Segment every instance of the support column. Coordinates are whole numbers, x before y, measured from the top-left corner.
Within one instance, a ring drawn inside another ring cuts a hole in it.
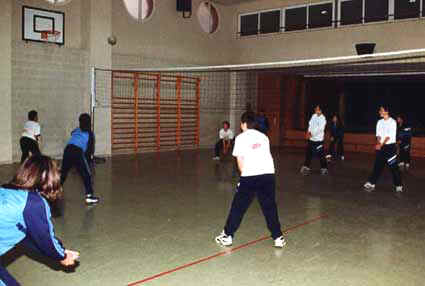
[[[87,0],[85,5],[90,6],[87,12],[89,19],[87,22],[88,27],[87,36],[88,41],[89,57],[90,66],[108,69],[112,69],[112,47],[107,43],[107,38],[113,34],[112,27],[112,0]],[[111,107],[109,103],[108,106],[97,106],[94,113],[95,121],[94,131],[96,135],[96,154],[103,155],[111,155]],[[108,76],[105,80],[104,85],[105,92],[109,99],[108,102],[110,102],[111,96],[111,80]]]
[[[2,7],[0,10],[0,33],[3,37],[0,41],[0,49],[1,53],[0,60],[0,100],[2,107],[2,111],[0,114],[0,155],[1,153],[0,164],[5,163],[12,163],[12,85],[12,7],[12,0],[7,0],[2,2]]]

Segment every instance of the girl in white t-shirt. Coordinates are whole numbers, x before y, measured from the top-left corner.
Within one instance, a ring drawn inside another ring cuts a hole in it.
[[[40,126],[38,122],[38,114],[36,110],[31,110],[28,114],[28,121],[24,125],[24,130],[22,136],[20,140],[21,152],[22,150],[21,163],[22,163],[28,158],[30,154],[33,155],[38,155],[41,153],[39,147],[39,141],[41,138],[40,130]]]
[[[219,141],[215,144],[215,148],[214,149],[215,155],[212,160],[219,160],[220,158],[220,150],[223,150],[225,154],[226,152],[232,149],[234,136],[233,132],[230,128],[230,124],[227,120],[223,122],[223,127],[219,132]]]
[[[241,128],[243,132],[236,138],[232,156],[236,157],[241,176],[224,229],[221,234],[216,237],[214,241],[223,246],[228,246],[232,245],[234,236],[241,223],[243,217],[255,197],[257,197],[266,220],[268,228],[274,241],[274,246],[280,248],[287,244],[282,234],[275,197],[275,171],[273,159],[270,150],[270,143],[268,137],[262,133],[254,129],[256,123],[255,118],[255,114],[251,112],[246,112],[242,115],[241,122]]]

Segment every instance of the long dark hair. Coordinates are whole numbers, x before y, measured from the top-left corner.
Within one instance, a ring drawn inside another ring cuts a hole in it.
[[[21,166],[18,169],[11,182],[3,186],[6,188],[23,190],[37,192],[44,196],[47,200],[54,201],[62,196],[62,189],[60,181],[60,173],[56,162],[47,156],[41,155],[34,155],[25,160]]]

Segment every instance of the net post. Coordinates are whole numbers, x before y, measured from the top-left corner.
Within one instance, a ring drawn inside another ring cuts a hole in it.
[[[114,79],[115,75],[113,70],[111,73],[111,149],[113,145],[114,146],[115,129],[114,122],[114,114],[115,114],[113,106],[114,102]],[[111,151],[112,153],[112,150]]]
[[[90,101],[91,101],[90,105],[91,121],[92,129],[94,132],[95,118],[94,120],[95,114],[96,96],[96,71],[95,67],[92,67],[91,70],[91,90]]]
[[[161,151],[160,150],[160,108],[161,110],[160,101],[160,88],[161,76],[159,72],[156,77],[156,109],[157,133],[156,143],[157,145],[157,152]]]
[[[133,90],[134,96],[134,126],[135,130],[134,139],[134,149],[135,153],[138,153],[138,128],[138,104],[139,84],[139,76],[137,72],[136,71],[133,75],[134,79],[133,78],[134,86]]]
[[[197,147],[199,147],[200,139],[199,141],[200,127],[200,79],[198,78],[196,82],[196,128],[195,143]]]
[[[177,121],[176,136],[176,140],[177,150],[181,149],[180,148],[181,138],[181,86],[182,80],[181,76],[178,76],[176,80],[176,86],[177,106]]]

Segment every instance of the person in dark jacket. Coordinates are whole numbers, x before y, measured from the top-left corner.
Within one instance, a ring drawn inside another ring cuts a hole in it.
[[[397,116],[397,141],[399,149],[399,165],[400,169],[406,168],[404,169],[408,170],[410,167],[411,158],[410,154],[411,148],[412,128],[408,125],[406,121],[402,115]]]
[[[61,188],[59,171],[55,162],[46,156],[38,155],[33,155],[24,161],[22,165],[17,170],[16,174],[10,183],[0,187],[0,258],[4,255],[18,244],[37,252],[59,262],[64,266],[72,266],[79,257],[79,253],[65,248],[60,240],[56,238],[51,218],[50,208],[47,200],[54,201],[61,196],[62,191]],[[20,284],[7,271],[0,263],[0,286],[19,286]]]
[[[330,125],[330,140],[331,142],[329,148],[329,154],[326,156],[329,161],[335,158],[340,158],[338,159],[344,160],[344,148],[343,144],[344,134],[344,128],[339,116],[339,115],[335,114],[332,118],[332,121]]]
[[[94,148],[94,135],[91,129],[91,117],[86,113],[82,113],[79,118],[79,127],[72,131],[70,139],[64,151],[61,173],[61,184],[63,185],[71,168],[76,167],[84,182],[86,196],[84,201],[88,204],[95,204],[99,202],[99,198],[93,195],[92,176],[91,168],[88,162],[92,163]]]
[[[268,135],[267,134],[269,130],[269,122],[265,114],[265,110],[261,110],[259,114],[257,115],[255,120],[256,122],[256,129],[262,133],[266,135]]]

